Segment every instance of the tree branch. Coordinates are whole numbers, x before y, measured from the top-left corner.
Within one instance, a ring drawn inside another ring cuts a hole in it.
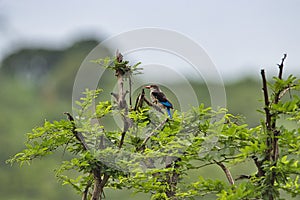
[[[129,101],[130,109],[132,109],[132,83],[131,76],[129,76]]]
[[[90,171],[94,177],[94,187],[92,195],[92,200],[97,200],[101,199],[101,195],[102,197],[104,187],[109,178],[109,175],[105,173],[104,172],[104,177],[102,181],[101,176],[101,171],[100,167],[98,167]],[[76,128],[74,119],[70,113],[66,112],[63,114],[66,114],[68,117],[69,121],[71,121],[73,125],[72,131],[75,136],[79,142],[80,142],[86,152],[88,149],[88,147],[86,143],[85,142],[83,135],[79,132],[76,131]],[[87,196],[89,188],[90,188],[92,183],[91,183],[87,185],[83,193],[82,200],[87,200]]]
[[[136,100],[136,104],[134,110],[138,110],[137,109],[142,107],[143,103],[144,102],[148,103],[146,104],[152,107],[159,112],[163,114],[164,114],[164,113],[161,108],[157,105],[153,103],[146,98],[144,89],[142,89],[142,93],[138,96]]]
[[[109,179],[110,175],[109,175],[106,173],[104,173],[102,181],[101,181],[99,186],[100,188],[100,197],[103,196],[104,196],[105,199],[104,191],[104,188]]]
[[[176,190],[180,175],[177,171],[177,169],[181,166],[177,163],[182,160],[179,158],[177,158],[177,159],[166,166],[166,168],[173,168],[172,171],[173,172],[167,172],[166,177],[166,181],[168,185],[168,187],[166,193],[167,197],[168,197],[173,200],[174,200],[178,199],[175,197],[176,193]]]
[[[280,100],[288,91],[289,93],[293,86],[294,88],[294,85],[293,85],[286,87],[285,89],[281,91],[278,97],[278,100]],[[291,98],[291,95],[290,96]]]
[[[89,184],[86,185],[84,192],[83,190],[82,200],[88,200],[88,193],[90,186],[91,188],[92,182],[91,181],[87,183]]]
[[[252,158],[258,170],[257,175],[259,177],[261,177],[265,175],[265,172],[263,171],[262,166],[263,162],[258,160],[259,159],[255,156],[252,156]]]
[[[101,197],[102,191],[103,193],[103,188],[100,187],[101,181],[102,181],[101,179],[101,175],[100,170],[95,169],[93,170],[94,180],[94,187],[92,195],[92,200],[99,200]]]
[[[239,177],[235,178],[235,182],[236,181],[244,179],[249,179],[252,177],[249,175],[240,175]]]
[[[231,185],[234,185],[234,180],[232,176],[230,171],[229,170],[222,162],[219,162],[215,160],[214,161],[217,165],[221,167],[221,168],[224,172],[228,180]]]
[[[164,113],[161,108],[157,105],[148,100],[144,95],[144,100],[148,105],[152,107],[159,112],[163,114],[164,114]]]
[[[278,64],[279,69],[279,73],[278,78],[281,79],[282,79],[283,69],[285,59],[287,58],[287,54],[284,54],[283,58],[282,59],[280,64]]]
[[[84,150],[88,150],[88,147],[86,143],[83,135],[81,134],[83,133],[78,132],[76,129],[76,127],[74,119],[72,115],[68,112],[64,112],[65,116],[66,114],[69,120],[72,124],[73,125],[72,130],[72,132],[76,138],[81,144]]]
[[[134,111],[136,111],[140,108],[142,108],[144,101],[145,96],[145,92],[144,89],[142,89],[142,93],[138,95],[138,96],[135,103]]]
[[[170,118],[167,118],[161,122],[149,135],[145,138],[141,145],[137,150],[139,151],[143,149],[148,140],[154,135],[157,134],[157,130],[161,129],[168,120]]]
[[[262,68],[261,73],[263,84],[263,88],[262,88],[264,96],[265,107],[264,108],[266,116],[266,126],[268,130],[271,130],[271,116],[269,108],[270,103],[269,100],[268,93],[267,82],[264,69],[263,70]]]
[[[125,62],[124,66],[123,67],[123,57],[121,53],[117,50],[116,55],[117,62],[122,65],[121,65],[116,68],[116,72],[115,75],[117,76],[118,90],[118,94],[112,93],[112,94],[115,98],[117,102],[119,110],[123,110],[124,112],[123,116],[122,114],[123,124],[123,130],[121,136],[120,142],[119,144],[119,148],[121,148],[124,142],[125,136],[129,129],[132,125],[132,121],[131,120],[128,116],[128,112],[129,112],[127,103],[125,98],[126,96],[129,92],[128,91],[124,91],[124,76],[126,76],[126,73],[130,73],[130,70],[129,72],[125,71],[128,70]]]
[[[269,101],[267,87],[267,83],[265,75],[264,70],[261,70],[265,103],[266,125],[267,130],[266,131],[267,135],[266,142],[267,148],[264,160],[259,162],[255,156],[254,161],[258,169],[258,176],[266,175],[265,170],[260,171],[265,160],[266,161],[270,162],[271,167],[276,166],[279,155],[278,136],[280,135],[280,131],[276,127],[277,118],[280,113],[275,110],[270,111],[272,108]],[[273,188],[275,184],[277,173],[276,171],[273,171],[267,175],[267,181],[266,185],[267,185],[266,189],[263,193],[263,196],[269,198],[269,200],[273,200],[275,196],[273,194]],[[273,96],[274,98],[273,104],[278,104],[282,96],[288,91],[289,86],[286,88],[279,88],[278,91],[275,91]],[[284,62],[288,54],[284,54],[280,64],[278,64],[279,70],[278,75],[278,79],[282,80]]]
[[[279,70],[278,77],[281,81],[282,79],[283,72],[284,62],[287,56],[287,54],[284,54],[283,59],[282,57],[281,62],[282,63],[278,64]],[[277,104],[279,102],[280,98],[280,93],[283,91],[277,91],[277,93],[275,95],[274,103]]]

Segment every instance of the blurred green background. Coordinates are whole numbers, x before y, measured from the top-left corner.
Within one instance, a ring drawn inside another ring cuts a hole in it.
[[[82,61],[86,56],[100,41],[90,39],[86,39],[81,41],[78,41],[68,47],[57,50],[45,48],[20,48],[3,59],[0,71],[0,109],[1,113],[0,124],[0,159],[1,163],[0,174],[0,187],[1,199],[12,200],[24,200],[28,199],[32,200],[45,199],[80,199],[79,195],[74,193],[70,186],[63,186],[55,179],[53,169],[57,167],[65,155],[61,152],[42,160],[36,160],[32,162],[30,166],[24,165],[22,168],[17,165],[12,166],[5,164],[5,160],[22,149],[24,146],[25,134],[33,128],[42,124],[45,119],[50,120],[57,120],[65,117],[61,114],[66,111],[71,111],[72,103],[72,89],[76,73]],[[228,110],[232,113],[244,116],[247,123],[251,126],[257,125],[261,116],[256,110],[261,108],[261,103],[257,100],[261,99],[261,87],[258,73],[257,79],[253,78],[245,78],[232,82],[226,81],[226,90]],[[106,190],[107,199],[149,199],[149,195],[140,195],[132,196],[129,191],[118,191]],[[205,103],[208,107],[210,104],[210,100],[208,92],[204,83],[190,80],[190,82],[198,93],[199,101]],[[220,169],[216,167],[213,167],[191,172],[191,177],[195,177],[199,174],[204,174],[212,177],[225,178]],[[238,169],[232,168],[233,172],[253,170],[252,166],[247,164]],[[116,84],[112,73],[111,76],[105,82],[105,84]],[[173,82],[179,87],[185,87],[179,82]],[[110,97],[107,93],[105,97]]]

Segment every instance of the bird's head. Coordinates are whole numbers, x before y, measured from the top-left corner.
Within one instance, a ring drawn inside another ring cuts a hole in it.
[[[160,90],[158,85],[156,85],[152,84],[152,85],[145,86],[145,88],[152,90]]]

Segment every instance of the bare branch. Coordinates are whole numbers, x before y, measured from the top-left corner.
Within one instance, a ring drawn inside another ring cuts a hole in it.
[[[278,78],[281,79],[282,79],[283,70],[284,64],[284,62],[287,56],[287,54],[284,54],[283,58],[282,59],[280,64],[278,64],[279,70]],[[280,93],[283,91],[279,91],[275,94],[274,103],[277,104],[279,102],[280,98]]]
[[[111,92],[111,94],[116,100],[116,102],[119,98],[118,94]]]
[[[109,175],[105,173],[102,181],[101,182],[100,187],[103,189],[109,178]]]
[[[121,136],[120,142],[119,144],[119,148],[121,148],[124,142],[125,136],[129,129],[132,125],[132,121],[131,120],[128,116],[129,109],[125,98],[129,91],[126,90],[125,92],[124,87],[124,80],[125,72],[123,68],[117,68],[115,73],[117,77],[118,90],[118,94],[114,93],[111,94],[115,97],[119,110],[123,112],[122,116],[123,124],[123,130]],[[123,61],[123,57],[121,53],[117,50],[116,55],[117,62],[120,63]],[[126,67],[126,65],[122,67]]]
[[[252,158],[258,170],[257,174],[259,178],[260,177],[264,176],[265,172],[263,171],[262,166],[263,162],[258,160],[259,159],[255,156],[252,156]]]
[[[132,109],[132,83],[131,76],[129,76],[129,101],[130,109]]]
[[[261,73],[263,84],[263,89],[265,106],[264,108],[266,115],[266,125],[269,131],[270,129],[271,131],[271,116],[269,108],[270,103],[269,100],[268,93],[267,82],[264,69],[263,70],[262,68]]]
[[[235,181],[245,179],[249,179],[252,177],[249,175],[242,175],[238,176],[236,179],[235,177]]]
[[[224,172],[228,180],[231,185],[234,185],[234,180],[232,176],[230,171],[229,170],[222,162],[219,162],[215,160],[214,161],[217,165],[221,167],[221,168]]]
[[[164,114],[164,113],[161,108],[162,107],[160,107],[157,105],[153,103],[146,98],[144,89],[142,89],[142,94],[139,95],[136,100],[136,104],[134,110],[136,110],[141,107],[142,107],[144,101],[145,103],[146,101],[147,105],[148,105],[152,107],[159,112],[163,114]]]
[[[91,187],[92,183],[91,181],[87,183],[89,184],[86,185],[84,192],[83,190],[82,200],[88,200],[88,196],[89,188]]]
[[[100,187],[101,181],[102,181],[101,179],[101,175],[100,170],[93,169],[95,170],[93,170],[94,180],[94,187],[92,196],[92,200],[99,200],[101,197],[102,191],[103,193],[103,188]]]
[[[258,161],[257,157],[254,157],[253,159],[258,169],[258,176],[263,176],[266,174],[264,169],[262,169],[262,164],[265,160],[271,163],[271,166],[276,166],[279,155],[278,137],[280,134],[280,130],[277,129],[276,124],[278,116],[281,113],[275,110],[271,112],[271,108],[268,96],[267,83],[265,75],[264,70],[261,70],[262,79],[263,83],[263,87],[265,102],[265,109],[266,121],[265,123],[267,128],[266,133],[267,133],[266,144],[267,148],[266,150],[265,157],[262,161]],[[270,200],[274,200],[274,196],[269,194],[273,193],[273,187],[275,183],[276,179],[277,173],[276,171],[272,171],[268,176],[268,186],[266,190],[262,196],[268,196]],[[281,98],[286,92],[290,90],[289,86],[285,88],[280,88],[273,94],[274,100],[271,104],[278,104]],[[283,72],[284,62],[288,54],[284,54],[280,64],[278,64],[279,70],[278,79],[282,79]]]
[[[76,129],[76,127],[75,122],[73,117],[70,113],[66,112],[64,112],[65,116],[66,114],[69,120],[72,124],[73,125],[72,130],[72,132],[76,138],[81,144],[83,146],[84,150],[88,150],[88,147],[86,143],[83,135],[81,134],[83,133],[78,132]]]
[[[134,109],[135,111],[139,109],[137,108],[141,108],[143,105],[144,100],[145,96],[145,94],[144,89],[143,89],[141,94],[139,94],[136,100]]]
[[[286,55],[285,53],[282,59],[280,64],[278,64],[279,70],[278,78],[281,79],[282,79],[283,70],[284,62],[287,57],[287,53]]]
[[[148,100],[144,95],[144,100],[148,105],[152,107],[159,112],[163,114],[164,114],[164,113],[161,108],[157,105]]]
[[[278,97],[279,99],[280,100],[287,92],[291,92],[289,91],[291,90],[293,86],[288,86],[288,87],[281,91]]]
[[[130,93],[129,92],[127,89],[123,94],[122,99],[125,99],[126,95]]]
[[[123,61],[123,55],[120,53],[118,49],[117,48],[116,54],[116,58],[119,63]]]

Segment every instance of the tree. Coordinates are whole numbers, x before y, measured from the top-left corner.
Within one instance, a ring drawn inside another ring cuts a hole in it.
[[[300,89],[300,81],[291,75],[284,79],[282,75],[286,54],[279,65],[279,73],[277,77],[273,77],[273,81],[268,82],[264,70],[261,71],[264,99],[264,107],[260,112],[265,116],[260,125],[252,128],[245,124],[242,119],[229,113],[223,108],[216,111],[202,105],[192,108],[186,112],[175,111],[172,120],[155,104],[148,100],[143,89],[136,99],[135,107],[132,105],[131,78],[139,69],[138,64],[130,66],[128,61],[123,61],[123,57],[119,52],[114,59],[107,58],[94,61],[108,69],[114,70],[117,80],[118,92],[111,95],[116,99],[113,104],[108,101],[98,102],[93,110],[93,105],[101,91],[100,89],[93,91],[87,89],[77,105],[75,116],[66,113],[68,120],[63,120],[51,122],[46,121],[43,126],[33,129],[32,133],[27,134],[26,149],[12,157],[8,162],[29,163],[35,158],[44,157],[59,149],[63,149],[72,155],[70,159],[66,159],[56,171],[56,176],[65,184],[69,184],[82,195],[83,200],[89,199],[96,200],[105,198],[104,188],[109,187],[118,189],[131,188],[138,192],[151,193],[151,199],[155,200],[170,199],[194,199],[200,196],[213,195],[219,200],[236,199],[279,199],[283,192],[287,193],[294,197],[299,196],[300,190],[299,172],[300,168],[297,157],[300,153],[299,135],[300,129],[296,126],[288,127],[285,121],[299,123],[300,117],[300,99],[297,95]],[[199,176],[196,181],[187,181],[188,174],[211,165],[217,165],[223,172],[228,182],[217,179],[210,179]],[[242,174],[234,178],[229,168],[234,165],[238,166],[245,162],[253,162],[257,168],[255,173]],[[102,124],[102,119],[108,116],[120,116],[123,125],[122,129],[110,130]],[[124,88],[127,82],[129,91]],[[70,175],[69,171],[77,172]],[[129,104],[126,102],[129,95]]]

